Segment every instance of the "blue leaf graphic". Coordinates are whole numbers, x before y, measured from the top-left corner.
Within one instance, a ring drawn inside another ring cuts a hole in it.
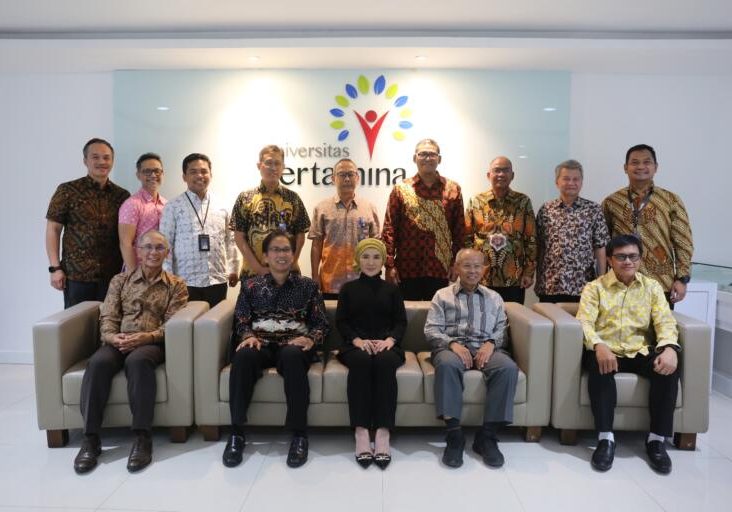
[[[343,117],[344,115],[344,111],[340,109],[336,108],[334,108],[330,110],[330,114],[334,116],[335,117]]]
[[[386,83],[385,79],[383,75],[380,75],[376,80],[374,83],[374,91],[377,95],[381,93],[385,88]]]
[[[357,90],[354,86],[350,84],[346,84],[345,89],[348,96],[353,99],[357,98],[358,94]]]
[[[402,96],[396,99],[394,104],[396,107],[400,107],[407,103],[408,97],[406,96]]]
[[[408,129],[412,127],[413,125],[411,122],[407,121],[402,121],[400,122],[399,123],[399,127],[404,129]]]
[[[349,135],[349,131],[348,130],[344,130],[340,132],[338,136],[338,141],[342,141],[346,139]]]

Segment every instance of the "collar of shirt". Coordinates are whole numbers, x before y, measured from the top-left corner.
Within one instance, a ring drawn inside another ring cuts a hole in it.
[[[86,186],[90,188],[103,191],[107,191],[111,189],[110,185],[112,180],[107,179],[103,187],[96,181],[92,177],[87,174],[83,178]]]
[[[455,283],[451,285],[453,294],[457,296],[461,291],[467,295],[469,294],[462,286],[460,279],[458,279]],[[487,296],[487,288],[479,284],[478,284],[476,288],[473,293],[479,293]]]
[[[602,278],[603,285],[606,289],[610,289],[612,287],[626,287],[626,285],[619,280],[615,274],[614,270],[611,268]],[[643,282],[640,276],[640,272],[636,272],[634,276],[633,282],[626,288],[629,288],[638,283],[638,285],[643,286]]]
[[[183,193],[196,204],[200,205],[202,206],[205,201],[211,201],[211,195],[208,191],[202,200],[196,193],[189,190],[187,190]]]
[[[640,194],[634,190],[629,185],[626,189],[630,192],[631,196],[634,200],[640,196]],[[653,181],[651,181],[651,183],[647,190],[645,195],[641,197],[643,197],[654,190],[655,185]]]
[[[424,188],[429,190],[435,188],[443,188],[447,180],[443,177],[436,171],[437,178],[433,184],[429,186],[422,180],[421,176],[417,173],[412,179],[413,186],[416,188],[419,187]]]
[[[333,201],[336,206],[342,205],[345,209],[345,205],[337,194],[333,197]],[[357,208],[358,206],[355,194],[354,196],[350,203],[349,208]]]
[[[501,199],[497,198],[492,189],[490,189],[485,193],[487,201],[498,201],[500,200],[510,202],[514,202],[518,196],[518,193],[509,188],[508,194]]]
[[[282,192],[282,186],[280,183],[273,192],[269,192],[263,182],[260,182],[260,184],[257,188],[257,191],[263,194],[267,194],[269,193],[283,195]]]
[[[578,196],[570,206],[568,206],[563,202],[561,198],[554,199],[549,206],[553,206],[557,208],[564,208],[577,209],[583,206],[585,201],[583,198]]]
[[[138,266],[133,272],[130,278],[131,281],[134,282],[146,281],[144,274],[143,274],[141,266]],[[170,281],[166,272],[162,270],[150,284],[154,284],[162,280],[164,284],[169,285]]]
[[[165,205],[168,201],[158,193],[157,201],[153,201],[153,197],[148,191],[143,188],[140,188],[136,195],[141,198],[144,202],[149,203],[153,202],[156,204]]]
[[[283,284],[281,285],[276,281],[271,273],[268,273],[264,276],[268,283],[276,287],[288,285],[294,285],[300,277],[297,273],[290,271],[287,278]]]

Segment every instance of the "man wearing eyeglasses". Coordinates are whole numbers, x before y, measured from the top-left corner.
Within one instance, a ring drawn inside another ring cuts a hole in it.
[[[313,280],[318,283],[325,299],[336,299],[342,285],[358,277],[358,273],[353,270],[353,260],[355,247],[362,239],[378,237],[380,229],[378,215],[374,206],[364,198],[356,199],[356,189],[360,181],[360,176],[356,165],[352,160],[343,158],[334,165],[334,181],[336,189],[336,195],[321,202],[315,207],[313,214],[313,224],[307,238],[312,239],[311,254],[311,265]]]
[[[281,185],[280,181],[284,170],[284,151],[277,145],[268,145],[260,150],[257,166],[261,176],[261,184],[256,188],[240,193],[235,202],[232,213],[231,227],[234,232],[236,244],[243,256],[244,262],[241,274],[242,279],[268,273],[269,271],[265,264],[262,249],[262,242],[272,231],[280,231],[290,234],[295,238],[296,246],[294,257],[294,270],[299,271],[298,260],[304,244],[305,234],[310,229],[310,220],[303,202],[297,193]]]
[[[431,300],[436,291],[448,285],[448,279],[454,280],[457,275],[453,266],[456,254],[463,247],[465,224],[461,188],[457,183],[440,175],[437,169],[441,161],[440,148],[433,139],[425,139],[417,143],[413,159],[417,167],[417,174],[394,186],[390,194],[385,215],[382,237],[387,249],[386,279],[398,284],[405,300]]]
[[[117,275],[111,281],[107,295],[100,309],[100,331],[101,345],[90,359],[82,381],[80,405],[84,423],[82,445],[74,461],[74,470],[80,474],[87,473],[96,467],[101,451],[100,433],[105,406],[108,400],[113,377],[124,367],[128,383],[128,396],[133,419],[132,428],[136,435],[128,460],[127,469],[131,472],[139,471],[148,465],[152,458],[152,445],[151,434],[156,392],[155,367],[165,361],[164,336],[166,322],[187,303],[188,295],[185,280],[163,270],[163,263],[169,251],[168,241],[159,231],[149,230],[140,238],[136,249],[139,267]]]
[[[127,199],[120,208],[118,226],[121,252],[126,270],[133,270],[137,265],[136,245],[140,236],[151,229],[158,229],[161,215],[167,200],[159,194],[164,172],[161,157],[154,153],[145,153],[139,157],[136,163],[136,175],[141,184],[140,190]]]
[[[673,435],[673,416],[678,390],[678,354],[680,350],[677,327],[661,286],[657,280],[638,272],[644,250],[641,242],[635,235],[623,235],[613,238],[607,245],[606,252],[611,271],[586,285],[582,293],[577,317],[583,328],[585,349],[582,366],[588,371],[588,390],[598,438],[598,443],[590,462],[597,471],[607,471],[612,467],[615,449],[613,426],[617,392],[614,375],[618,372],[635,373],[651,380],[648,405],[650,414],[650,431],[646,443],[646,452],[650,466],[659,473],[666,474],[671,471],[672,464],[665,447],[665,438]]]

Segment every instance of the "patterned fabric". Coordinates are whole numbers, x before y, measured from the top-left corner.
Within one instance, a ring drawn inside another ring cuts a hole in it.
[[[603,201],[602,206],[612,238],[622,234],[638,233],[644,246],[640,271],[660,282],[665,292],[669,292],[675,278],[691,275],[691,262],[693,251],[692,235],[687,212],[680,198],[676,194],[652,185],[650,199],[640,212],[636,229],[633,221],[634,209],[629,202],[628,195],[629,187],[621,189],[609,196]],[[637,209],[645,198],[630,190],[631,198]]]
[[[156,343],[164,341],[164,324],[187,303],[188,295],[186,284],[181,278],[163,271],[149,284],[145,278],[140,267],[133,271],[118,274],[112,280],[106,297],[100,309],[100,329],[101,341],[106,344],[111,342],[114,335],[121,333],[151,332]]]
[[[354,250],[358,242],[366,238],[374,238],[379,236],[380,226],[377,212],[373,205],[365,199],[359,200],[353,199],[348,209],[336,195],[319,203],[313,211],[313,224],[308,235],[309,239],[322,239],[323,243],[319,273],[321,290],[325,293],[338,293],[344,283],[357,278],[359,273],[353,269]]]
[[[524,194],[512,190],[502,199],[495,197],[493,191],[489,190],[476,196],[469,201],[466,213],[466,247],[472,247],[483,252],[487,257],[488,269],[481,283],[487,286],[503,287],[520,286],[523,275],[532,277],[536,268],[537,250],[535,218],[530,199]]]
[[[461,247],[464,236],[464,222],[463,201],[460,186],[456,183],[438,175],[438,180],[428,187],[417,174],[393,188],[388,201],[382,234],[382,238],[387,248],[387,269],[396,266],[400,278],[432,277],[442,279],[446,279],[455,256]]]
[[[136,246],[138,240],[141,235],[152,229],[158,229],[160,220],[164,206],[168,202],[165,198],[158,194],[157,200],[153,200],[153,196],[142,187],[138,192],[129,197],[122,205],[119,210],[119,224],[136,225],[135,235],[133,241],[133,246]]]
[[[309,231],[310,225],[310,219],[301,198],[295,192],[280,185],[273,193],[266,192],[265,185],[261,184],[257,188],[240,193],[234,205],[232,214],[231,229],[243,233],[247,243],[260,263],[263,264],[262,242],[267,235],[276,230],[283,230],[292,236]],[[242,276],[252,276],[256,275],[244,261]]]
[[[170,255],[164,264],[164,269],[184,278],[189,287],[205,287],[228,282],[228,275],[238,272],[240,261],[239,254],[234,242],[233,233],[229,228],[230,219],[228,211],[223,205],[212,199],[210,193],[202,201],[197,194],[186,191],[168,203],[164,208],[160,223],[160,230],[167,238],[171,247]],[[209,234],[210,251],[199,251],[199,234]],[[203,221],[205,216],[205,229],[202,229],[199,219]]]
[[[128,191],[108,181],[104,188],[87,175],[82,178],[59,185],[50,201],[46,218],[64,226],[62,240],[62,266],[68,279],[78,281],[109,281],[122,267],[122,258],[119,247],[117,218],[120,206],[130,195]]]
[[[431,303],[424,329],[426,340],[432,344],[433,353],[448,349],[450,342],[455,341],[467,346],[473,352],[485,342],[493,342],[497,348],[503,348],[506,340],[507,319],[503,301],[497,293],[480,284],[474,293],[466,293],[459,281],[439,290],[435,295]]]
[[[539,257],[535,293],[545,295],[572,295],[579,296],[585,284],[596,278],[594,250],[605,246],[609,240],[606,222],[599,204],[580,197],[570,206],[565,205],[561,199],[550,200],[540,208],[536,218]]]
[[[253,277],[242,283],[234,314],[234,335],[232,339],[232,351],[245,339],[254,335],[264,343],[286,344],[290,339],[300,336],[307,336],[317,345],[322,343],[329,330],[329,326],[322,297],[317,285],[313,280],[291,272],[284,284],[279,286],[271,274]]]
[[[616,278],[614,271],[610,270],[603,276],[587,284],[582,293],[577,319],[581,322],[584,334],[584,345],[591,351],[597,343],[605,343],[617,357],[634,358],[637,354],[648,355],[650,347],[655,347],[657,351],[667,345],[678,346],[676,322],[672,315],[660,284],[655,280],[637,272],[633,282],[628,287]]]

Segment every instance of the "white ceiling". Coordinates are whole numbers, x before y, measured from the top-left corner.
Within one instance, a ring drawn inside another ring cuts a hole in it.
[[[196,0],[0,0],[0,72],[72,72],[128,69],[341,68],[416,68],[563,69],[572,71],[693,74],[732,74],[732,0],[488,0],[455,0],[437,3],[426,0],[366,0],[354,1],[316,0],[211,0],[207,2]],[[416,55],[425,56],[426,60],[415,61]]]

